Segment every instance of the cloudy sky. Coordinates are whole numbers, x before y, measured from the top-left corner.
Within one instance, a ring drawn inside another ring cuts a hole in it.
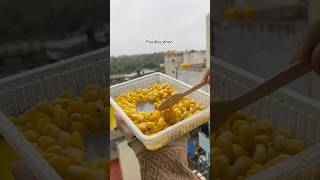
[[[111,10],[110,23],[110,52],[113,56],[134,54],[149,53],[171,50],[197,49],[198,50],[206,48],[206,16],[210,11],[210,0],[111,0],[110,6]]]

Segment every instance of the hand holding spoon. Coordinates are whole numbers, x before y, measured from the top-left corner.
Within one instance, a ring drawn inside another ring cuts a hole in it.
[[[211,125],[213,131],[217,130],[228,118],[231,114],[245,107],[266,96],[287,84],[291,82],[304,75],[312,70],[311,64],[310,57],[307,57],[288,67],[271,78],[240,96],[234,99],[223,101],[218,101],[213,103],[212,105],[214,117],[210,118],[213,122]]]

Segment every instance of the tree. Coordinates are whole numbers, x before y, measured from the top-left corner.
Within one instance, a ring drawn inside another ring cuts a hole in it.
[[[159,53],[147,54],[135,55],[127,56],[129,55],[124,55],[116,57],[111,57],[110,64],[110,73],[113,74],[128,73],[135,72],[144,68],[148,68],[152,69],[154,68],[158,68],[160,63],[163,63],[164,59],[164,54],[165,53],[161,52]]]

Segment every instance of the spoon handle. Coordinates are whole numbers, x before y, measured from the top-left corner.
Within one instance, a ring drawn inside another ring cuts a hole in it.
[[[206,80],[204,80],[200,82],[199,83],[188,90],[183,93],[183,96],[187,96],[188,95],[194,91],[198,89],[207,84]]]
[[[289,83],[304,75],[312,70],[311,64],[310,57],[306,57],[308,58],[303,58],[303,59],[285,69],[266,81],[252,89],[243,95],[235,99],[231,100],[233,105],[232,109],[236,111],[237,110],[241,109],[252,103],[269,94]]]

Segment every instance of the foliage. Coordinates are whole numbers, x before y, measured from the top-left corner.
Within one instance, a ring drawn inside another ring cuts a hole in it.
[[[152,69],[155,68],[159,68],[159,64],[163,63],[164,59],[164,53],[162,52],[160,53],[147,54],[135,55],[124,55],[116,57],[112,56],[111,58],[110,65],[110,74],[118,74],[136,72],[134,71],[140,70],[144,68],[148,68]]]

